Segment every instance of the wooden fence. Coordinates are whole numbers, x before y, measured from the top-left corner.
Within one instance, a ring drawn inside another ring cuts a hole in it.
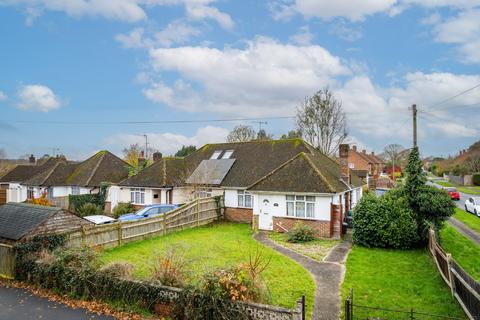
[[[442,277],[449,287],[450,287],[452,294],[458,301],[469,318],[473,320],[477,320],[480,319],[480,283],[473,278],[464,270],[460,266],[451,256],[450,254],[446,253],[438,243],[434,231],[430,229],[429,236],[429,249],[439,270]]]
[[[170,232],[208,224],[220,218],[223,214],[223,198],[216,198],[212,197],[195,200],[165,214],[149,218],[103,225],[86,226],[81,229],[68,234],[67,246],[71,247],[90,246],[114,247],[129,242],[139,240],[154,236],[163,235]]]
[[[15,251],[13,247],[13,246],[0,243],[0,277],[9,278],[13,278],[15,273],[15,257],[16,259]]]

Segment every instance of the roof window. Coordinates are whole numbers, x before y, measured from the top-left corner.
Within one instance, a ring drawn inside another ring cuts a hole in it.
[[[220,155],[222,152],[222,150],[218,150],[214,151],[214,152],[210,158],[211,159],[218,159]]]
[[[225,151],[225,152],[222,157],[222,159],[229,159],[233,153],[235,151],[233,150],[229,150]]]

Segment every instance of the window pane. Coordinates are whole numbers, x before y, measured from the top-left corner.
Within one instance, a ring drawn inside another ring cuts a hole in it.
[[[296,216],[299,217],[305,217],[305,203],[303,202],[296,202]]]
[[[314,210],[315,212],[315,207],[314,203],[308,203],[306,204],[307,208],[307,212],[306,213],[307,217],[313,218],[315,215]]]
[[[222,157],[222,159],[229,159],[233,153],[235,151],[231,150],[227,150],[227,152],[226,150]]]
[[[134,192],[131,192],[131,197],[130,202],[134,203],[135,201]]]
[[[221,150],[219,151],[215,151],[210,158],[211,159],[218,159],[218,158],[220,155],[222,151]]]
[[[252,196],[250,195],[245,195],[245,207],[250,208],[252,207]]]
[[[144,196],[146,195],[144,193],[140,193],[141,195],[141,203],[142,205],[145,201]]]
[[[292,202],[287,202],[287,216],[294,216],[294,203]]]
[[[306,198],[303,196],[296,196],[296,200],[303,200]]]
[[[287,195],[286,198],[287,200],[291,200],[291,201],[295,200],[295,197],[292,195]]]
[[[306,196],[306,201],[313,202],[315,202],[315,197],[313,196]]]
[[[238,205],[239,207],[243,207],[244,205],[244,197],[242,195],[238,195]]]
[[[245,193],[244,190],[237,190],[237,194],[240,194],[238,195],[242,194],[243,195]]]

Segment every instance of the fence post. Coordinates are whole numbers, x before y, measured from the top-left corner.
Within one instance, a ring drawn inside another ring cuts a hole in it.
[[[163,216],[163,235],[166,235],[167,231],[166,221],[167,213],[164,213]]]
[[[200,206],[200,202],[199,204],[200,199],[198,197],[196,205],[196,212],[197,222],[197,226],[199,226],[199,220],[200,208],[199,210]]]
[[[121,221],[118,221],[117,238],[118,236],[118,246],[121,246],[122,242],[122,236],[123,238],[122,229],[122,225]]]
[[[414,316],[414,312],[413,307],[410,312],[410,320],[414,320],[415,319]]]
[[[302,320],[305,320],[306,318],[306,304],[305,295],[302,295],[301,299],[302,307]]]
[[[455,282],[453,278],[453,274],[451,270],[452,266],[451,264],[452,258],[451,254],[449,253],[446,254],[447,262],[447,267],[448,271],[449,283],[451,290],[452,297],[456,296],[455,295]]]

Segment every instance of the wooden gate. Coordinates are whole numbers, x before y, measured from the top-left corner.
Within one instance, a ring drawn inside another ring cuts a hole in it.
[[[5,204],[7,200],[7,189],[0,189],[0,205]]]
[[[14,278],[15,272],[15,260],[16,256],[15,254],[15,250],[12,246],[0,243],[0,277],[9,278]]]

